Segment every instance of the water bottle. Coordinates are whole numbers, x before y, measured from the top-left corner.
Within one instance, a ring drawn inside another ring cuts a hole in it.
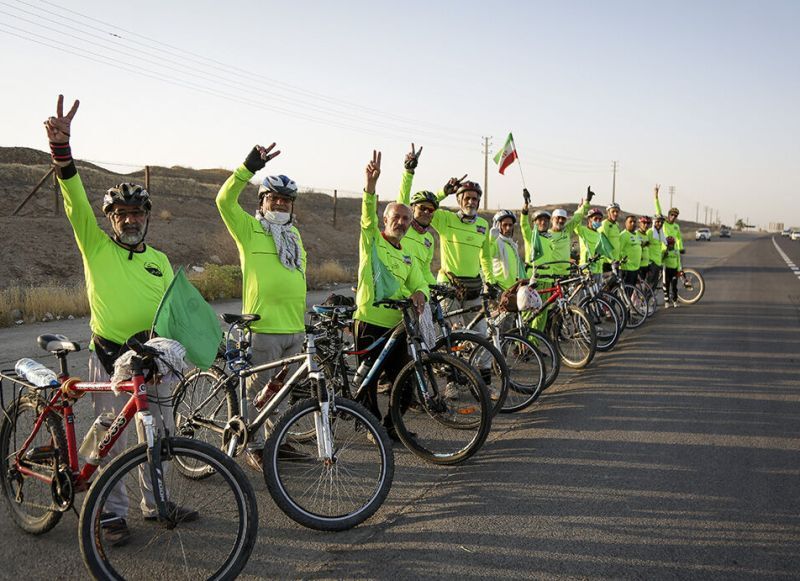
[[[359,366],[354,377],[353,384],[357,390],[361,385],[371,367],[367,360],[363,360]]]
[[[97,453],[97,448],[113,423],[116,416],[111,412],[103,412],[95,420],[86,435],[79,449],[79,454],[89,463],[96,465],[100,462]]]
[[[23,358],[18,361],[15,366],[15,370],[18,376],[22,377],[30,383],[38,387],[58,386],[59,384],[56,373],[38,362],[29,358]]]
[[[280,390],[284,383],[284,380],[288,372],[289,368],[286,364],[276,375],[272,377],[262,390],[257,394],[253,401],[254,407],[259,410]]]

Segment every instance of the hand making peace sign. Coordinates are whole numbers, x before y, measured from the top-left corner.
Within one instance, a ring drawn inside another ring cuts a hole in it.
[[[53,143],[68,143],[70,138],[70,128],[71,122],[77,112],[80,102],[76,99],[67,115],[63,114],[63,105],[64,99],[63,95],[58,95],[57,108],[56,116],[49,117],[44,123],[47,133],[49,141]]]
[[[367,193],[374,194],[376,184],[380,175],[381,155],[381,151],[373,150],[372,160],[366,165],[366,185],[365,190]]]

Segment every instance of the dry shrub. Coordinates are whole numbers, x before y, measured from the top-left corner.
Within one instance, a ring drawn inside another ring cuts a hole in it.
[[[169,223],[172,220],[173,216],[172,212],[166,209],[162,209],[159,214],[160,219]]]
[[[309,268],[307,275],[307,284],[309,289],[317,289],[327,284],[353,281],[354,277],[341,263],[335,260],[327,260],[318,267]]]
[[[205,263],[203,273],[193,272],[189,273],[188,278],[206,300],[210,301],[222,299],[240,298],[242,294],[242,271],[238,265],[220,265]]]
[[[16,310],[22,313],[22,319],[28,322],[39,321],[50,316],[54,317],[83,316],[89,313],[89,306],[84,286],[45,285],[34,287],[10,287],[0,291],[0,326],[7,326],[13,324],[16,317],[12,317]]]

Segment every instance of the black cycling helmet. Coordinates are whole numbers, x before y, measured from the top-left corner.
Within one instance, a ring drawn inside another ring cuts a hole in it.
[[[107,190],[103,200],[102,210],[104,214],[108,214],[117,203],[142,207],[146,212],[150,212],[152,207],[149,194],[141,185],[129,183],[121,183]]]
[[[296,199],[298,190],[297,185],[292,179],[284,175],[279,175],[275,176],[267,176],[263,181],[258,190],[259,200],[269,193],[273,193],[290,198],[292,200]]]
[[[433,192],[424,190],[416,192],[411,198],[410,201],[410,205],[413,206],[420,203],[429,203],[438,209],[439,205],[436,196]]]

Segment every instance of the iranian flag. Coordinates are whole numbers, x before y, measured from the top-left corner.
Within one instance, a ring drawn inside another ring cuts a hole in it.
[[[499,165],[499,173],[504,174],[505,169],[518,158],[512,134],[510,132],[502,150],[500,150],[494,158],[495,163]]]

